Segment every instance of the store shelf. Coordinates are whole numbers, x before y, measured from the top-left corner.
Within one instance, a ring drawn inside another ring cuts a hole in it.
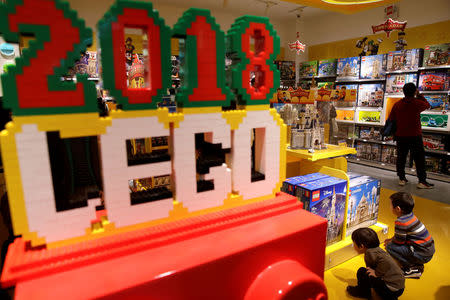
[[[383,107],[368,107],[358,106],[357,105],[356,110],[361,111],[382,111],[383,109]]]
[[[316,161],[322,159],[331,158],[353,154],[356,154],[356,150],[355,148],[339,146],[335,145],[327,144],[327,149],[319,150],[315,150],[312,154],[306,149],[293,149],[287,148],[287,154],[296,158],[305,159],[311,161]]]
[[[335,80],[336,83],[345,82],[350,82],[348,83],[354,82],[358,82],[359,80],[360,79],[350,78],[336,78],[336,82]]]
[[[353,124],[356,122],[353,120],[335,120],[339,123],[344,123]]]
[[[355,123],[358,125],[363,125],[378,126],[383,126],[385,125],[380,122],[365,122],[359,121]]]
[[[307,79],[311,80],[313,77],[311,76],[302,76],[298,78],[301,79]],[[314,76],[315,79],[317,77],[315,76]]]
[[[386,98],[404,98],[404,95],[400,94],[387,94],[387,93],[383,96]]]
[[[390,142],[375,140],[359,138],[354,139],[357,141],[367,142],[368,143],[373,143],[385,145],[395,146],[395,143],[394,142]]]
[[[444,65],[442,66],[433,66],[429,67],[431,66],[425,67],[419,67],[419,70],[429,70],[444,69],[450,69],[450,65]]]
[[[448,128],[442,128],[426,127],[422,126],[422,130],[430,131],[435,132],[447,132],[447,133],[449,132]]]
[[[325,78],[334,78],[338,75],[319,75],[314,78],[320,78],[318,79]]]
[[[350,111],[354,111],[355,109],[355,107],[335,107],[336,110]]]
[[[392,164],[383,163],[378,161],[371,161],[363,159],[350,157],[347,157],[348,162],[359,164],[372,167],[379,168],[392,171],[396,171],[396,166]],[[445,182],[450,183],[450,175],[432,172],[427,171],[427,176],[429,179],[441,181]],[[416,172],[415,169],[409,168],[405,168],[405,173],[409,175],[416,176]]]
[[[385,73],[386,75],[393,74],[401,74],[412,73],[416,73],[419,71],[417,70],[406,70],[408,71],[403,70],[399,70],[397,71],[389,71]]]
[[[450,156],[450,152],[449,152],[442,150],[437,150],[429,149],[425,148],[425,152],[429,153],[433,153],[437,154]]]
[[[357,82],[382,82],[386,80],[386,78],[380,78],[378,79],[359,79],[355,81]]]
[[[450,91],[418,91],[422,94],[450,94]]]

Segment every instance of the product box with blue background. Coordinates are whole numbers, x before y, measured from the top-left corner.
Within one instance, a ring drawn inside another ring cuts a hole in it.
[[[380,180],[367,176],[361,176],[350,178],[349,187],[349,196],[347,216],[347,236],[351,234],[354,230],[364,227],[367,227],[376,223],[378,215],[378,210],[380,198],[380,188],[381,184]]]
[[[355,80],[359,79],[360,71],[360,57],[352,57],[348,58],[342,58],[338,59],[337,70],[337,79],[344,80]]]
[[[310,174],[302,175],[289,178],[284,181],[282,186],[281,191],[291,195],[296,196],[296,186],[303,183],[312,181],[325,178],[327,178],[330,176],[320,173],[312,173]]]
[[[361,64],[360,79],[380,79],[385,77],[387,56],[388,55],[382,54],[378,55],[366,56],[361,57]]]
[[[303,183],[297,185],[296,192],[297,196],[304,205],[305,209],[315,214],[327,219],[328,226],[327,231],[327,245],[340,240],[342,234],[343,228],[345,209],[346,195],[347,181],[345,180],[333,177],[329,177]]]

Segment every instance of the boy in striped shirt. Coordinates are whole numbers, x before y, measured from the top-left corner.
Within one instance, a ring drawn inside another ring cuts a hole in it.
[[[430,261],[435,251],[434,241],[423,223],[413,214],[414,200],[410,194],[405,192],[397,192],[390,196],[393,213],[398,217],[395,223],[395,233],[393,238],[385,240],[386,251],[401,264],[406,278],[420,278],[424,270],[424,264]]]

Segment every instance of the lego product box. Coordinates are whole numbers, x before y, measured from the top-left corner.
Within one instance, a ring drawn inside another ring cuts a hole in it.
[[[347,229],[347,236],[351,235],[353,231],[359,228],[371,226],[377,222],[378,212],[380,197],[381,184],[380,180],[367,176],[361,176],[359,177],[350,178],[349,185],[349,197],[346,223]]]
[[[423,61],[423,66],[426,67],[432,67],[450,65],[450,43],[445,43],[447,44],[442,44],[432,45],[426,46],[424,50]]]
[[[360,69],[360,57],[352,57],[348,58],[342,58],[338,59],[337,70],[337,79],[342,80],[355,80],[359,79]]]
[[[430,109],[428,110],[437,111],[448,110],[449,108],[449,96],[444,94],[438,94],[434,95],[426,94],[427,95],[423,95],[430,105]]]
[[[293,61],[277,61],[275,62],[280,72],[280,80],[295,80],[295,62]]]
[[[318,88],[333,89],[334,83],[335,82],[319,82],[317,85]]]
[[[348,175],[349,179],[351,179],[363,176],[364,175],[353,172],[347,172],[347,177]]]
[[[448,115],[444,114],[432,114],[422,113],[421,116],[421,123],[422,127],[441,128],[445,128],[447,127],[448,119]]]
[[[87,71],[88,76],[92,78],[98,78],[99,76],[98,63],[97,52],[95,51],[87,51],[86,54],[88,60]]]
[[[357,98],[358,84],[337,84],[336,87],[336,89],[342,91],[351,90],[355,90],[356,92],[356,100]],[[344,99],[338,98],[334,103],[336,107],[350,107],[355,106],[355,102],[357,101],[344,101]]]
[[[361,66],[360,79],[381,79],[385,77],[387,57],[384,53],[379,55],[365,56],[361,57]]]
[[[362,110],[358,112],[358,122],[379,123],[380,123],[381,115],[381,111],[362,111]]]
[[[281,190],[282,191],[288,194],[296,196],[296,186],[302,183],[327,178],[330,176],[320,173],[312,173],[310,174],[309,174],[287,178],[283,183]]]
[[[336,115],[336,120],[345,121],[352,121],[354,120],[354,116],[355,112],[354,111],[346,110],[341,110],[337,109],[336,111],[337,117]]]
[[[392,146],[387,146],[383,145],[382,149],[381,162],[383,163],[392,164],[396,164],[397,152],[396,147]]]
[[[375,83],[377,84],[362,84],[359,86],[358,97],[358,106],[363,107],[381,107],[383,106],[384,94],[384,84],[380,83]]]
[[[404,84],[411,82],[415,84],[417,83],[417,74],[394,74],[392,75],[388,75],[386,81],[386,93],[388,94],[392,94],[403,95],[403,88]]]
[[[411,49],[407,50],[394,51],[389,52],[387,56],[387,72],[398,71],[417,71],[419,67],[423,53],[423,49]]]
[[[329,177],[300,184],[299,184],[296,192],[305,209],[315,214],[327,219],[328,226],[327,229],[327,245],[340,240],[342,235],[345,209],[347,182],[348,181],[333,177]]]
[[[300,63],[299,70],[299,76],[300,78],[305,77],[313,77],[317,76],[318,70],[318,61],[310,61],[308,62],[304,62]]]
[[[427,135],[423,135],[423,144],[425,149],[434,150],[444,150],[445,148],[445,144],[441,135],[435,135],[425,134]]]
[[[419,79],[419,90],[422,91],[447,91],[449,88],[449,84],[448,82],[449,78],[448,74],[449,75],[447,71],[428,71],[420,74]]]
[[[381,134],[380,127],[368,127],[362,126],[360,129],[360,133],[359,137],[362,139],[375,140],[381,140]]]
[[[336,76],[337,66],[337,59],[329,59],[327,60],[320,60],[318,69],[319,67],[318,75],[322,77],[326,77],[328,76],[333,77],[331,76]]]

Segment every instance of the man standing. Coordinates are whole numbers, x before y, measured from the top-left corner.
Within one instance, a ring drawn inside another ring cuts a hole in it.
[[[396,125],[396,130],[394,135],[397,145],[397,159],[396,168],[400,186],[404,186],[408,182],[405,175],[405,169],[406,159],[409,151],[411,151],[411,155],[415,163],[417,175],[419,182],[416,188],[423,189],[431,189],[434,185],[426,181],[425,158],[425,153],[423,145],[420,117],[420,113],[431,106],[423,96],[419,94],[414,83],[408,83],[404,85],[403,90],[405,97],[394,105],[390,115],[388,119],[395,121]]]

